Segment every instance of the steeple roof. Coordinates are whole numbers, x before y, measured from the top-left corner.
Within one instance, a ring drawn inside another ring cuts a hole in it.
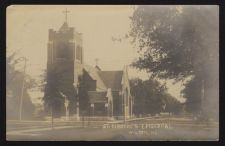
[[[61,26],[59,30],[62,31],[68,30],[69,27],[67,22],[64,22],[62,26]]]

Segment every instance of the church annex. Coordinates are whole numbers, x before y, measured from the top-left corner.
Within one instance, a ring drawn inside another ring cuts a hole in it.
[[[54,29],[49,29],[48,45],[48,49],[47,70],[47,77],[52,79],[54,81],[48,81],[53,83],[60,92],[59,94],[56,93],[54,97],[55,99],[54,106],[57,112],[58,117],[66,116],[68,118],[76,117],[78,118],[83,115],[85,116],[104,117],[115,119],[124,119],[124,117],[127,119],[131,117],[132,113],[132,109],[133,101],[132,97],[130,93],[130,89],[127,69],[126,65],[122,70],[116,71],[102,71],[98,65],[94,67],[84,64],[83,50],[82,43],[82,34],[77,32],[73,27],[69,27],[66,21],[64,23],[58,31],[52,30]]]

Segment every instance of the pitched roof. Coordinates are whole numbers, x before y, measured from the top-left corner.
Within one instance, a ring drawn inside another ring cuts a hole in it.
[[[97,89],[95,90],[100,91],[106,91],[107,89],[107,88],[103,81],[99,75],[98,70],[94,67],[87,65],[85,65],[83,66],[85,70],[86,70],[93,80],[97,80],[96,81],[97,86],[96,84]]]
[[[122,86],[121,84],[123,73],[123,71],[100,71],[98,72],[100,76],[107,88],[111,88],[113,90],[120,90]]]
[[[101,71],[99,70],[95,67],[90,66],[85,64],[83,67],[88,73],[93,80],[96,80],[97,85],[97,91],[105,91],[109,88],[111,88],[111,90],[120,90],[122,87],[121,83],[122,81],[123,72],[122,70],[116,71]]]
[[[67,23],[65,21],[61,27],[60,26],[60,31],[63,31],[68,29],[69,27]]]

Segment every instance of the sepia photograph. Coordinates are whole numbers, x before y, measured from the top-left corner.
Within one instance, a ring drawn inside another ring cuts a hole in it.
[[[9,5],[6,10],[6,141],[13,141],[219,141],[219,5],[213,5]]]

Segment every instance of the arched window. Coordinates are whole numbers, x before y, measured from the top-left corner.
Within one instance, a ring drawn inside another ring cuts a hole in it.
[[[82,48],[79,46],[77,46],[76,51],[76,59],[80,61],[82,61]]]
[[[126,87],[125,92],[125,96],[124,96],[126,101],[126,105],[128,105],[128,89]]]

